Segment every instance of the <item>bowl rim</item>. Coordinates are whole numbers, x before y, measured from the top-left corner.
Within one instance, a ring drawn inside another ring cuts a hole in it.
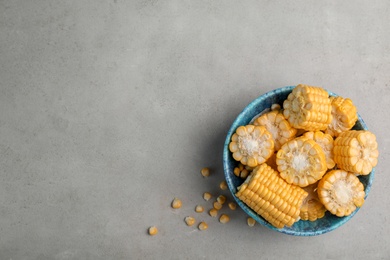
[[[229,158],[231,153],[228,148],[232,135],[240,124],[246,114],[256,107],[256,105],[261,103],[271,96],[278,95],[287,91],[291,92],[296,86],[284,86],[286,87],[277,88],[261,95],[252,101],[241,111],[232,124],[229,129],[224,143],[223,156],[223,166],[225,178],[230,192],[237,203],[246,214],[255,219],[258,223],[271,229],[285,234],[297,236],[314,236],[327,233],[336,229],[351,219],[360,209],[360,206],[353,212],[349,216],[341,217],[338,222],[325,229],[314,230],[310,231],[296,231],[285,227],[283,228],[277,228],[273,226],[251,209],[239,199],[236,197],[235,193],[236,187],[234,186],[229,174],[229,169],[228,164]],[[365,190],[365,199],[366,199],[371,189],[375,174],[375,166],[368,175],[368,181]],[[362,127],[362,130],[368,130],[367,126],[361,117],[358,112],[358,120]],[[329,94],[329,96],[340,96],[335,93],[325,89]],[[259,111],[260,113],[264,111]]]

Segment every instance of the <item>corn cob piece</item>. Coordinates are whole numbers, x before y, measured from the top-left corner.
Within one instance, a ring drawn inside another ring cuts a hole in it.
[[[247,165],[251,167],[255,167],[260,164],[265,162],[272,154],[274,150],[274,142],[271,134],[266,128],[262,126],[247,125],[238,127],[236,131],[232,136],[231,141],[229,145],[229,150],[233,153],[233,157],[236,161],[240,161],[243,165]]]
[[[270,132],[273,138],[274,142],[275,150],[279,150],[282,145],[288,141],[294,138],[297,131],[296,129],[291,127],[290,123],[286,120],[282,113],[277,110],[273,110],[262,115],[256,119],[252,124],[257,125],[263,126]]]
[[[300,216],[301,220],[305,220],[314,221],[321,218],[325,216],[326,209],[322,203],[320,201],[318,197],[317,188],[318,183],[315,183],[303,188],[308,194],[308,195],[304,200],[300,210]]]
[[[321,147],[314,140],[304,137],[298,137],[284,144],[277,153],[276,158],[276,162],[280,176],[288,182],[288,183],[297,185],[301,187],[305,187],[318,181],[325,173],[327,169],[325,155]]]
[[[334,159],[338,167],[346,171],[355,173],[361,175],[368,175],[377,164],[378,155],[379,155],[378,149],[378,145],[376,141],[376,136],[372,133],[368,131],[364,130],[350,130],[340,134],[335,140],[334,145]]]
[[[303,201],[307,194],[303,189],[297,186],[289,184],[280,177],[277,171],[274,170],[265,163],[264,163],[254,169],[242,185],[238,187],[238,191],[236,196],[267,221],[275,227],[280,228],[293,225],[299,219],[300,209]]]
[[[320,200],[329,211],[333,214],[340,217],[347,216],[351,214],[357,207],[363,206],[365,194],[363,185],[357,177],[352,173],[347,172],[343,170],[332,170],[323,177],[318,184],[317,192]]]
[[[329,98],[328,92],[321,87],[317,87],[300,84],[298,84],[288,96],[283,105],[283,114],[293,127],[299,129],[303,129],[307,131],[312,131],[325,130],[332,120],[331,109],[331,104]]]
[[[320,145],[325,154],[327,167],[328,169],[332,169],[335,165],[335,163],[333,159],[334,155],[333,156],[334,141],[331,135],[327,134],[324,134],[324,133],[320,131],[315,131],[317,132],[306,132],[303,136],[310,139],[314,140],[316,143]]]
[[[330,135],[334,137],[345,131],[350,130],[355,124],[358,118],[357,113],[357,109],[353,103],[351,99],[347,98],[337,97],[330,97],[331,104],[332,108],[332,121],[328,126],[325,132]]]

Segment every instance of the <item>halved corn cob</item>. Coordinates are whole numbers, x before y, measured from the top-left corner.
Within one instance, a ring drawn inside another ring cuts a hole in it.
[[[298,137],[284,144],[277,153],[276,158],[276,162],[280,176],[288,182],[288,183],[297,185],[301,187],[305,187],[318,181],[325,173],[327,169],[325,155],[321,147],[314,140],[304,137]]]
[[[229,150],[233,153],[233,157],[236,161],[240,161],[243,165],[247,165],[251,167],[255,167],[260,164],[266,161],[272,154],[274,150],[274,142],[271,134],[266,128],[262,126],[247,125],[238,127],[236,131],[232,136],[231,141],[229,145]]]
[[[238,187],[238,191],[236,196],[267,221],[275,227],[280,228],[293,225],[299,218],[300,210],[302,203],[307,194],[303,189],[297,186],[289,184],[280,177],[277,171],[274,170],[265,163],[264,163],[254,169],[242,185]]]
[[[286,142],[294,138],[297,131],[295,128],[291,127],[290,123],[286,120],[282,113],[277,110],[273,110],[262,115],[256,119],[252,124],[257,125],[263,126],[270,132],[273,138],[275,150],[279,150],[282,145]]]
[[[351,214],[357,207],[363,206],[365,194],[363,185],[358,178],[352,173],[347,172],[343,170],[332,170],[323,177],[318,184],[317,192],[320,200],[324,205],[331,213],[340,217],[347,216]]]
[[[325,130],[332,120],[331,109],[331,105],[328,92],[321,87],[317,87],[299,84],[293,90],[283,104],[283,114],[294,128],[303,129],[307,131],[312,131]]]
[[[320,145],[325,154],[327,167],[328,169],[332,169],[335,165],[335,163],[333,159],[334,155],[333,156],[334,141],[331,135],[327,134],[324,134],[324,133],[320,131],[315,131],[317,132],[306,132],[303,136],[313,140],[318,144]]]
[[[318,197],[317,191],[317,187],[318,183],[315,183],[303,188],[308,194],[308,195],[304,200],[300,210],[300,216],[301,220],[305,220],[314,221],[321,218],[325,216],[326,209],[322,203],[320,201]]]
[[[357,113],[357,109],[353,103],[351,99],[347,98],[337,97],[330,97],[331,104],[332,108],[332,121],[328,126],[325,132],[333,136],[337,136],[341,133],[345,131],[350,130],[355,124],[358,118]]]
[[[362,175],[368,175],[377,164],[377,159],[379,154],[378,149],[378,145],[376,141],[376,136],[369,131],[363,130],[349,130],[342,133],[335,139],[334,146],[334,159],[337,165],[340,169]]]

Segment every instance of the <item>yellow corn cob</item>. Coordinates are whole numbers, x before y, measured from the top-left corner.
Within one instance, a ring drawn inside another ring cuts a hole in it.
[[[263,126],[270,132],[273,138],[274,142],[275,150],[279,150],[282,145],[288,141],[294,138],[297,131],[296,129],[291,127],[290,123],[286,120],[282,113],[277,110],[273,110],[262,115],[256,119],[252,124],[257,125]]]
[[[303,188],[308,194],[308,195],[304,200],[300,210],[300,217],[303,221],[304,220],[314,221],[321,218],[325,216],[326,209],[322,203],[320,201],[318,197],[317,190],[317,184],[319,183],[315,183]]]
[[[276,171],[264,163],[254,169],[243,184],[239,186],[236,196],[267,221],[275,227],[280,228],[293,225],[299,218],[300,210],[302,203],[307,194],[303,189],[297,186],[289,184],[282,179]]]
[[[240,161],[243,165],[247,165],[251,167],[255,167],[260,164],[265,162],[274,152],[274,142],[271,134],[266,128],[262,126],[247,125],[238,127],[236,131],[232,136],[231,141],[229,145],[229,150],[233,153],[233,157],[236,161]]]
[[[333,159],[334,155],[333,156],[334,141],[331,135],[327,134],[324,134],[324,133],[320,131],[315,131],[317,132],[306,132],[303,136],[313,140],[318,144],[320,145],[325,154],[327,167],[328,169],[332,169],[335,165],[335,163]]]
[[[327,169],[325,155],[321,147],[314,140],[304,137],[299,137],[285,143],[277,153],[276,158],[276,163],[281,177],[289,183],[297,185],[301,187],[305,187],[318,181],[325,173]]]
[[[318,184],[317,190],[318,196],[320,200],[324,205],[331,213],[340,217],[347,216],[351,214],[357,207],[363,206],[365,194],[363,185],[357,177],[352,173],[347,172],[343,170],[332,170],[323,177]]]
[[[341,97],[330,97],[331,104],[332,108],[332,121],[328,126],[325,132],[333,136],[337,136],[341,133],[345,131],[350,130],[355,124],[358,118],[357,115],[357,109],[354,105],[351,99],[347,98],[345,99]]]
[[[293,90],[283,104],[283,114],[294,128],[303,129],[307,131],[312,131],[325,130],[332,120],[331,109],[331,105],[327,91],[320,87],[309,86],[301,84],[298,84]]]
[[[362,175],[366,175],[370,173],[373,167],[377,166],[377,160],[379,153],[377,149],[378,146],[376,140],[376,136],[372,133],[368,131],[362,130],[349,130],[342,133],[335,139],[334,144],[334,159],[338,167],[346,171],[351,172]]]

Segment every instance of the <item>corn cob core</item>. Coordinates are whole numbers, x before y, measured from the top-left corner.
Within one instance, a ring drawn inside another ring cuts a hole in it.
[[[236,161],[240,161],[243,165],[247,165],[251,167],[255,167],[260,164],[265,162],[272,154],[274,150],[274,142],[271,133],[263,126],[246,125],[238,127],[236,131],[232,136],[231,141],[229,145],[229,150],[233,153],[233,157]]]
[[[358,118],[357,113],[357,109],[353,103],[351,99],[347,98],[337,97],[330,97],[330,100],[332,108],[332,121],[328,126],[325,132],[330,135],[334,137],[345,131],[350,130],[355,124]]]
[[[290,123],[286,120],[282,113],[277,110],[273,110],[262,115],[256,119],[252,124],[257,125],[263,126],[270,132],[273,138],[274,142],[275,150],[279,150],[282,145],[288,141],[294,138],[297,131],[296,129],[291,127]]]
[[[318,197],[317,191],[317,187],[318,183],[315,183],[303,188],[308,194],[308,195],[304,200],[300,210],[300,216],[301,220],[305,220],[314,221],[321,218],[325,216],[326,209],[322,203],[320,201]]]
[[[321,87],[317,87],[300,84],[298,84],[288,96],[283,105],[283,114],[294,128],[303,129],[307,131],[312,131],[325,130],[332,120],[331,109],[331,104],[329,98],[328,92]]]
[[[320,200],[324,205],[331,213],[340,217],[347,216],[351,214],[357,207],[363,206],[365,194],[363,185],[360,181],[354,174],[347,172],[343,170],[332,170],[323,177],[318,184],[317,192]]]
[[[325,155],[322,149],[314,140],[304,137],[298,137],[284,144],[277,153],[276,158],[276,162],[280,176],[288,182],[288,183],[297,185],[301,187],[305,187],[318,181],[325,173],[327,169]]]
[[[332,169],[335,165],[333,158],[334,157],[333,152],[334,144],[334,140],[332,136],[328,134],[324,134],[324,133],[320,131],[315,131],[317,132],[306,132],[303,136],[310,139],[314,140],[316,143],[320,145],[325,154],[327,167],[328,169]]]
[[[340,169],[362,175],[368,175],[377,164],[377,160],[379,153],[377,147],[378,147],[375,135],[368,131],[364,130],[350,130],[340,134],[335,140],[334,145],[334,159],[337,165]]]
[[[297,186],[289,184],[280,177],[277,171],[273,170],[271,167],[264,163],[254,169],[242,185],[239,186],[236,196],[267,221],[275,227],[280,228],[293,225],[299,219],[300,209],[303,201],[307,194],[303,189]]]

